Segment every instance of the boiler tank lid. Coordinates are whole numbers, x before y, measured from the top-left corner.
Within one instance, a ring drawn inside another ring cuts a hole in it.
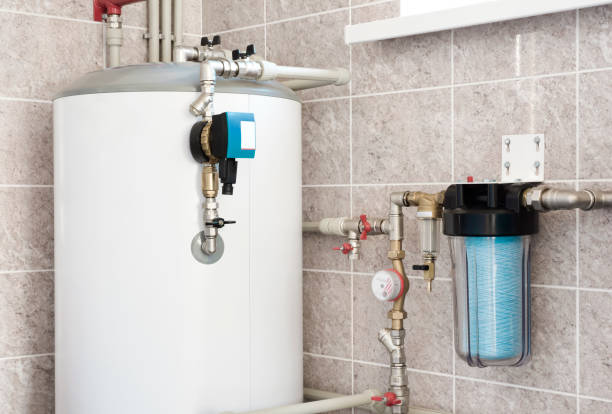
[[[160,91],[183,92],[200,92],[199,73],[199,64],[191,61],[186,63],[158,63],[124,66],[87,73],[78,79],[54,97],[56,99],[69,96],[104,93]],[[278,82],[272,81],[255,81],[217,78],[216,93],[234,93],[267,96],[288,99],[300,102],[299,98],[294,91]]]

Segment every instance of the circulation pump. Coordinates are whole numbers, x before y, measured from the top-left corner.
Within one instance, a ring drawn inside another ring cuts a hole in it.
[[[451,255],[454,275],[454,296],[455,343],[457,354],[471,366],[519,366],[530,360],[530,249],[531,235],[538,233],[538,213],[523,206],[523,192],[537,183],[507,184],[463,184],[451,185],[445,193],[443,222],[445,235],[450,236]]]

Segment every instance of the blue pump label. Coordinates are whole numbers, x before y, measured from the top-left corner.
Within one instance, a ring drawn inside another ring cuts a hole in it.
[[[253,113],[227,112],[228,138],[228,143],[227,158],[254,158],[256,147],[256,125]]]

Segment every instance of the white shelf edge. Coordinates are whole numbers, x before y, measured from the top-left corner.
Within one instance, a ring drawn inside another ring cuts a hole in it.
[[[345,43],[350,44],[389,39],[452,29],[508,20],[589,7],[612,3],[612,1],[594,0],[500,0],[493,2],[481,3],[453,9],[437,11],[418,15],[406,16],[353,25],[346,25],[345,30]]]

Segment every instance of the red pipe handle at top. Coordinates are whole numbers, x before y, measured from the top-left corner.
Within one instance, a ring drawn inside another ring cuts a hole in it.
[[[145,0],[93,0],[93,17],[94,21],[102,21],[102,14],[116,14],[121,15],[121,7],[128,4],[139,2]]]

